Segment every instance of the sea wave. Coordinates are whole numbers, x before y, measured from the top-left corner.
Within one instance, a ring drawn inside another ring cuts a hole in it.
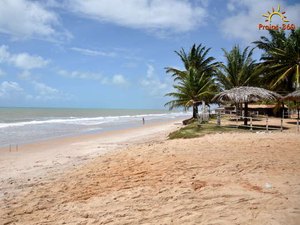
[[[90,126],[94,125],[98,125],[106,123],[121,122],[127,122],[137,120],[139,120],[144,117],[144,118],[149,120],[163,118],[174,118],[187,115],[190,115],[190,113],[180,112],[175,113],[153,114],[128,115],[116,116],[89,117],[83,118],[74,117],[49,119],[42,119],[26,121],[14,122],[4,123],[0,123],[0,128],[18,127],[38,125],[49,124],[64,124]]]

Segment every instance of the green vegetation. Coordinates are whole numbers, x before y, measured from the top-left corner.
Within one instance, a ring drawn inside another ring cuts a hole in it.
[[[227,90],[235,87],[246,86],[255,86],[260,83],[260,79],[259,75],[262,74],[262,67],[256,61],[251,58],[253,54],[253,48],[248,52],[249,47],[247,47],[242,51],[238,46],[234,46],[232,50],[228,53],[224,48],[223,50],[226,61],[226,63],[219,63],[217,74],[217,83],[221,86],[222,90]]]
[[[180,70],[175,68],[169,67],[166,68],[166,73],[171,74],[174,79],[174,86],[175,92],[169,93],[165,95],[175,98],[164,105],[169,106],[170,111],[174,108],[183,107],[186,109],[192,107],[193,107],[193,118],[197,118],[196,114],[198,113],[198,106],[204,101],[209,102],[212,98],[218,91],[218,87],[213,76],[212,76],[215,72],[217,62],[214,62],[215,58],[208,56],[209,48],[204,47],[200,44],[199,46],[193,45],[187,54],[183,48],[180,52],[175,52],[180,58],[184,66],[185,70]]]
[[[261,40],[254,42],[260,49],[265,50],[261,58],[262,62],[261,65],[265,68],[264,79],[267,84],[267,88],[277,91],[287,92],[291,92],[300,88],[300,28],[296,29],[298,30],[292,31],[287,37],[285,32],[281,31],[270,31],[271,40],[266,37],[261,37]]]
[[[193,119],[197,118],[198,108],[199,104],[210,104],[214,100],[216,95],[222,91],[229,90],[226,93],[231,102],[242,108],[244,102],[244,115],[247,115],[247,106],[248,102],[268,99],[272,96],[271,101],[276,102],[280,99],[279,95],[273,92],[261,88],[264,88],[286,94],[295,90],[300,90],[300,27],[288,35],[283,31],[269,31],[270,38],[262,37],[257,41],[253,42],[257,47],[263,51],[259,63],[252,59],[254,49],[249,50],[249,46],[242,50],[237,44],[229,52],[223,49],[226,62],[216,62],[214,57],[209,56],[210,49],[202,45],[193,45],[191,49],[187,52],[183,49],[175,52],[183,63],[184,69],[182,70],[170,67],[165,68],[167,73],[172,75],[174,82],[173,86],[174,91],[165,95],[174,98],[165,104],[171,110],[174,108],[183,107],[184,109],[193,108]],[[232,128],[219,127],[210,123],[198,126],[197,121],[181,129],[170,134],[169,138],[188,138],[197,137],[205,134],[219,132],[231,131]],[[263,99],[261,96],[262,90],[267,93]],[[234,89],[240,92],[228,93]],[[244,124],[247,125],[247,119],[245,118]],[[259,91],[255,87],[260,87]]]
[[[222,126],[217,126],[215,121],[211,121],[211,122],[199,125],[197,121],[194,122],[180,129],[169,134],[169,139],[174,139],[181,138],[185,139],[199,137],[209,134],[220,133],[237,131],[237,129],[235,128],[226,127]],[[241,130],[238,131],[241,132]]]

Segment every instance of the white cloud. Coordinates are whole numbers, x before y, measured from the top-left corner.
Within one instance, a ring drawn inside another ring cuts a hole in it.
[[[127,85],[129,84],[127,80],[125,79],[123,75],[119,74],[115,75],[114,75],[112,79],[112,83],[116,85]]]
[[[58,32],[56,28],[60,26],[59,19],[57,15],[53,12],[52,12],[40,3],[38,1],[18,0],[0,0],[0,33],[8,34],[15,38],[19,39],[35,37],[52,39],[50,38],[59,39],[70,38],[70,34],[66,31]]]
[[[33,81],[32,84],[33,84],[35,89],[40,95],[45,95],[43,96],[49,95],[51,96],[56,95],[60,92],[56,89],[46,85],[46,84],[35,81]]]
[[[1,45],[0,48],[0,63],[2,62],[6,62],[10,61],[10,56],[11,58],[9,51],[8,52],[8,47],[4,45]]]
[[[35,100],[40,101],[40,100],[44,101],[51,100],[66,100],[70,99],[70,97],[69,95],[62,92],[55,88],[49,86],[43,83],[35,81],[32,81],[31,83],[35,92],[34,96],[30,94],[26,95],[27,100]]]
[[[31,81],[30,83],[32,86],[30,93],[22,88],[19,83],[11,81],[5,81],[1,83],[0,84],[0,99],[10,100],[17,99],[20,101],[22,100],[37,101],[59,100],[67,100],[71,98],[71,96],[63,92],[62,92],[55,88],[49,86],[43,83],[35,81]]]
[[[82,0],[69,0],[68,2],[73,12],[78,13],[86,17],[94,19],[103,22],[108,22],[127,27],[139,29],[144,29],[157,31],[166,30],[176,32],[184,32],[195,29],[197,27],[204,24],[205,19],[207,15],[205,9],[197,5],[185,0],[126,0],[126,2],[122,0],[113,0],[109,1],[105,0],[88,0],[90,1]]]
[[[146,77],[150,79],[153,77],[154,77],[154,67],[152,65],[148,64],[147,66],[147,70]]]
[[[0,67],[0,77],[2,77],[6,75],[6,74]]]
[[[99,81],[104,84],[107,83],[107,78],[98,73],[83,72],[79,71],[71,71],[62,70],[58,71],[58,74],[65,77],[69,78],[80,79],[91,80],[95,80]]]
[[[71,71],[61,70],[57,72],[59,73],[58,74],[64,77],[76,79],[91,80],[99,81],[102,84],[124,85],[128,85],[129,83],[122,74],[118,74],[115,75],[111,78],[104,76],[98,73],[85,72],[75,71]]]
[[[277,8],[278,4],[280,4],[282,10],[286,11],[286,15],[292,24],[293,23],[299,26],[300,20],[300,13],[299,15],[300,8],[300,4],[289,5],[286,1],[268,0],[270,1],[252,0],[230,0],[227,4],[227,8],[231,11],[231,15],[223,20],[220,25],[221,30],[227,38],[240,39],[248,43],[250,43],[256,40],[261,36],[264,36],[268,34],[267,32],[258,29],[258,23],[264,23],[265,19],[262,15],[272,10],[272,7]],[[274,18],[275,20],[280,18]]]
[[[41,68],[45,66],[50,62],[46,60],[45,60],[40,56],[34,56],[30,55],[27,53],[21,53],[12,56],[11,60],[15,65],[17,67],[28,70],[36,68]]]
[[[112,52],[106,52],[95,50],[88,49],[75,47],[72,47],[71,50],[78,52],[84,55],[91,56],[99,56],[112,57],[116,56],[116,53]]]
[[[236,8],[235,9],[235,4],[233,2],[229,1],[227,4],[227,9],[231,12],[235,10]]]
[[[17,82],[7,81],[3,81],[0,85],[0,98],[12,98],[10,97],[18,95],[23,92],[23,88],[21,88],[19,84]]]
[[[159,79],[159,77],[154,73],[155,71],[153,66],[149,64],[148,66],[147,64],[147,70],[145,78],[141,80],[140,84],[143,87],[148,91],[150,95],[155,96],[162,96],[171,90],[172,84],[171,86],[171,81],[167,79]]]
[[[8,63],[12,64],[17,67],[21,69],[28,70],[32,69],[45,67],[49,62],[49,61],[42,58],[41,56],[31,55],[27,53],[22,53],[14,54],[10,53],[7,46],[3,45],[1,46],[0,47],[0,63]]]

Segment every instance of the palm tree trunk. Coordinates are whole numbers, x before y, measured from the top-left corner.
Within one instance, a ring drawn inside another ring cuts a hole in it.
[[[245,102],[244,113],[244,117],[248,117],[248,104],[249,103]],[[247,122],[248,118],[244,118],[244,125],[247,125]]]
[[[193,104],[193,118],[197,118],[198,108],[197,104]]]

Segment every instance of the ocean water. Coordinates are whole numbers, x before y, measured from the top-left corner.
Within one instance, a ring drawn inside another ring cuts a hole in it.
[[[36,141],[68,136],[74,136],[82,134],[94,133],[98,133],[106,131],[142,126],[142,118],[144,118],[146,123],[150,123],[162,121],[169,121],[175,119],[184,119],[189,117],[192,114],[188,112],[170,112],[166,110],[147,110],[111,109],[80,109],[46,108],[0,108],[0,145],[1,147],[5,146],[35,142]]]

